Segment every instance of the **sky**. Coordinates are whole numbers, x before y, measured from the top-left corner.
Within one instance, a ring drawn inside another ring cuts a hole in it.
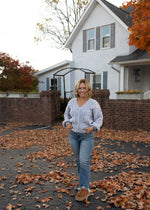
[[[54,44],[47,41],[35,42],[34,38],[37,33],[36,29],[36,25],[41,19],[42,15],[41,11],[42,7],[42,0],[0,0],[0,52],[4,52],[8,54],[15,59],[17,59],[22,63],[29,62],[31,66],[37,70],[41,70],[48,67],[56,64],[65,60],[71,60],[72,58],[70,51],[63,51],[54,47]],[[126,0],[106,0],[119,7]]]

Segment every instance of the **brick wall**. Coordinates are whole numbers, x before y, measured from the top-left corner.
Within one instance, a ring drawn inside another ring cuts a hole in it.
[[[104,117],[104,121],[103,126],[106,128],[125,130],[136,130],[140,129],[150,131],[150,100],[110,100],[109,97],[109,90],[94,90],[93,93],[93,98],[97,100],[100,104],[103,112]]]
[[[11,122],[24,122],[38,124],[45,125],[49,124],[53,124],[55,120],[59,117],[60,109],[60,102],[59,97],[60,99],[60,94],[57,90],[56,95],[54,91],[44,91],[40,93],[40,98],[0,98],[0,122],[6,123]],[[56,106],[56,110],[55,112],[55,108]]]
[[[44,91],[40,93],[40,98],[0,98],[0,122],[6,123],[11,122],[25,122],[43,125],[50,125],[54,123],[59,118],[60,114],[60,93],[56,91],[56,96],[54,91]],[[110,96],[109,90],[93,90],[93,98],[97,100],[100,104],[103,112],[104,118],[103,127],[113,129],[128,130],[136,130],[140,129],[150,131],[150,100],[115,100],[109,99],[109,94]],[[55,109],[56,106],[56,111]]]

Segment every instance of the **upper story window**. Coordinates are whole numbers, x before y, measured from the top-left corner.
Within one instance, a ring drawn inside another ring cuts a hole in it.
[[[88,50],[93,50],[95,47],[95,29],[94,28],[87,31],[87,40],[88,46]]]
[[[87,30],[83,30],[83,52],[86,52],[90,50],[100,50],[106,48],[114,48],[115,46],[115,23],[112,23],[112,24],[105,26],[98,26],[98,27]]]
[[[102,27],[102,47],[105,48],[110,48],[111,34],[111,32],[110,25]]]

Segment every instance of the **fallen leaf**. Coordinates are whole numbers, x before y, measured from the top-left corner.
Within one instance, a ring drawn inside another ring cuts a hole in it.
[[[61,199],[62,199],[63,195],[62,197],[62,194],[58,194],[58,198]]]

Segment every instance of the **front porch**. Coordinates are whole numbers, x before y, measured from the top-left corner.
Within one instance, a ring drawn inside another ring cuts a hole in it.
[[[120,66],[120,70],[118,70],[119,76],[119,88],[118,92],[121,91],[119,92],[121,93],[117,94],[117,98],[126,99],[150,99],[150,57],[147,52],[147,51],[140,50],[138,49],[131,54],[126,56],[119,56],[112,60],[110,63],[112,66],[112,68],[116,70],[114,66],[116,64]],[[137,91],[135,95],[134,91]],[[125,92],[127,92],[126,96]]]
[[[133,66],[123,66],[121,67],[120,76],[120,91],[123,91],[131,90],[131,93],[129,92],[126,97],[130,99],[150,99],[150,65],[135,65]],[[139,93],[134,93],[135,90],[139,91]],[[124,96],[126,95],[124,94],[123,94]],[[133,90],[133,94],[132,92]],[[121,95],[120,93],[119,95]]]

